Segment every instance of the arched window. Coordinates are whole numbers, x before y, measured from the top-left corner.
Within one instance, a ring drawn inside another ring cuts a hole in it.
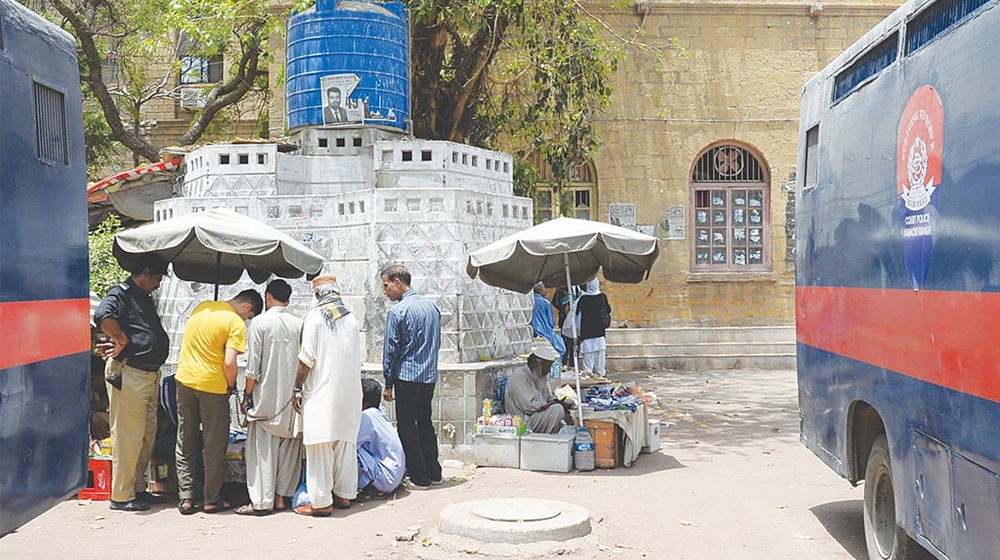
[[[692,271],[731,272],[766,271],[771,270],[769,204],[769,179],[766,164],[748,147],[732,142],[721,142],[707,148],[696,159],[691,176],[692,217],[691,266]]]
[[[574,172],[570,185],[559,192],[553,192],[551,171],[547,163],[535,159],[534,163],[539,171],[533,195],[535,212],[535,224],[541,223],[560,216],[589,220],[596,219],[596,175],[594,164],[590,162],[577,168]]]

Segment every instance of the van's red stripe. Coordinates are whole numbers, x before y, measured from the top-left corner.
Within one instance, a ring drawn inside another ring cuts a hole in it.
[[[1000,294],[992,293],[896,290],[824,287],[797,287],[796,292],[797,339],[801,343],[969,394],[1000,402]]]
[[[90,304],[89,299],[67,299],[0,303],[0,369],[3,369],[88,351],[90,347],[90,335],[89,320]]]

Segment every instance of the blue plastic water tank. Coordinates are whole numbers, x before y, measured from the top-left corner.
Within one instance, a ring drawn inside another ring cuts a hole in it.
[[[353,0],[318,0],[315,7],[290,18],[287,37],[287,99],[289,126],[291,130],[307,126],[326,125],[331,126],[364,124],[395,128],[408,133],[410,121],[410,65],[407,9],[402,2],[375,3]]]

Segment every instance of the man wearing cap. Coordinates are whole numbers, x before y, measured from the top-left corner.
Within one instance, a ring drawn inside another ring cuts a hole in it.
[[[568,413],[572,405],[571,401],[556,399],[547,383],[548,374],[558,355],[550,345],[544,345],[535,349],[527,358],[527,363],[514,370],[508,377],[504,395],[504,405],[506,413],[526,419],[529,428],[533,433],[555,434],[565,425],[571,423]]]
[[[335,276],[327,275],[313,279],[313,291],[317,302],[304,318],[298,366],[293,391],[293,407],[302,414],[303,440],[306,451],[306,483],[310,503],[296,508],[296,513],[321,517],[331,516],[333,508],[347,509],[357,494],[358,476],[356,445],[361,419],[361,404],[362,400],[360,334],[357,319],[346,307],[340,296],[340,289]]]
[[[237,514],[261,516],[287,508],[300,479],[302,446],[297,415],[289,404],[298,364],[299,342],[303,321],[288,309],[292,289],[285,280],[277,279],[268,284],[265,291],[265,312],[254,320],[248,329],[246,380],[242,407],[248,419],[248,428],[246,448],[247,482],[251,503],[235,509]]]
[[[167,269],[167,263],[153,253],[140,257],[129,279],[110,290],[95,310],[94,323],[111,339],[99,346],[100,355],[108,359],[105,371],[108,384],[110,429],[112,441],[112,478],[111,509],[132,512],[148,510],[150,502],[160,502],[159,498],[148,493],[145,473],[150,460],[156,435],[159,371],[169,352],[169,341],[150,294],[158,288]]]

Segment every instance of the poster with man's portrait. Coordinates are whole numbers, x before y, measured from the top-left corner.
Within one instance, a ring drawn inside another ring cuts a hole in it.
[[[351,95],[360,81],[356,74],[338,74],[321,77],[321,87],[324,101],[323,114],[323,125],[359,124],[364,122],[364,108],[356,99],[352,99]]]

